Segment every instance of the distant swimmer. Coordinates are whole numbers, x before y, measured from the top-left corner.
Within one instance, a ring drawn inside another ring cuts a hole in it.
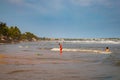
[[[110,51],[109,47],[106,47],[105,51],[107,52],[111,52]]]
[[[59,43],[60,53],[61,56],[62,54],[62,44]]]

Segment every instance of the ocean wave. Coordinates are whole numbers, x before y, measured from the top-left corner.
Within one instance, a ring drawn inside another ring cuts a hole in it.
[[[73,49],[65,48],[61,51],[66,51],[66,52],[70,51],[77,52],[91,52],[98,53],[109,54],[113,52],[108,52],[100,50],[96,50],[88,49]],[[57,48],[52,48],[51,51],[59,51],[61,49]]]
[[[109,44],[120,44],[120,41],[114,41],[106,40],[108,41],[105,40],[101,41],[103,40],[99,41],[93,41],[95,40],[89,41],[78,41],[80,40],[76,41],[77,40],[73,41],[65,41],[63,42],[74,43],[88,43],[86,44],[90,43],[88,44],[92,43],[96,43]]]

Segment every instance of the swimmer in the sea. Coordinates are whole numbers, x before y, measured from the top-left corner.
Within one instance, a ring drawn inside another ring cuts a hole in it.
[[[109,47],[106,47],[105,51],[107,52],[111,52],[110,51]]]
[[[62,44],[59,43],[60,53],[61,56],[62,54]]]

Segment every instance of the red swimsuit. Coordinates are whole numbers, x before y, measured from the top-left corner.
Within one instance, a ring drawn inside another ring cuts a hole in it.
[[[62,53],[62,45],[60,43],[59,47],[60,45],[60,56]]]

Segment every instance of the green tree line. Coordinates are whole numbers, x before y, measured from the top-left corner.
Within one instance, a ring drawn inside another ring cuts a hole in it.
[[[31,41],[38,40],[38,37],[32,33],[30,32],[21,33],[20,29],[16,26],[12,26],[10,27],[5,24],[7,23],[0,22],[0,42],[8,42],[15,41],[13,42],[18,41]]]

